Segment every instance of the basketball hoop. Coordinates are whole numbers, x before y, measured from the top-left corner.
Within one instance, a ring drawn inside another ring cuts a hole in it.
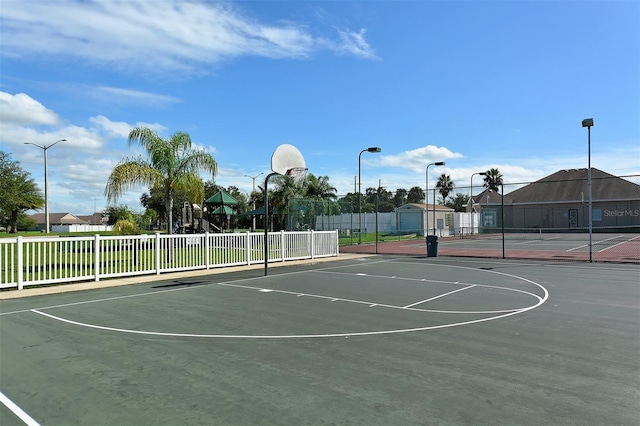
[[[305,180],[307,172],[306,164],[304,158],[300,152],[295,146],[288,144],[282,144],[276,148],[271,158],[271,166],[273,173],[266,175],[263,193],[264,193],[265,222],[264,245],[264,274],[267,276],[269,257],[269,241],[268,234],[269,230],[268,197],[268,182],[270,177],[278,175],[286,176],[294,180],[294,184],[301,187]]]
[[[292,178],[297,186],[302,186],[303,183],[306,177],[308,169],[304,167],[294,167],[292,168],[287,170],[285,174],[285,176]]]

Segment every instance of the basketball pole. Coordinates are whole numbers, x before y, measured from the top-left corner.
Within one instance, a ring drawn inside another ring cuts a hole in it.
[[[263,193],[264,201],[264,223],[265,227],[264,234],[264,276],[268,276],[268,238],[269,226],[268,203],[268,182],[270,177],[280,174],[276,172],[274,172],[266,176],[265,181]]]

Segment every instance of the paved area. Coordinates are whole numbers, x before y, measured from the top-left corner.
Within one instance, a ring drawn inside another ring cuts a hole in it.
[[[503,248],[502,241],[498,238],[490,239],[469,237],[464,239],[456,237],[439,238],[438,245],[438,256],[455,256],[485,258],[529,259],[550,260],[589,261],[589,248],[588,241],[581,241],[556,239],[534,240],[506,240]],[[625,236],[608,236],[596,235],[593,241],[591,259],[595,262],[640,263],[640,236],[636,234]],[[387,241],[367,244],[344,246],[339,247],[342,253],[384,254],[399,255],[427,256],[426,242],[422,240],[411,240],[409,241]]]
[[[255,264],[239,266],[208,269],[160,274],[162,275],[144,275],[124,278],[112,279],[108,279],[100,281],[85,281],[76,283],[57,285],[49,285],[41,287],[27,288],[19,291],[15,290],[5,291],[0,292],[0,300],[4,300],[43,295],[90,290],[113,287],[146,283],[159,281],[176,280],[221,274],[234,273],[240,271],[256,271],[258,274],[264,270],[264,264]],[[366,254],[348,253],[344,253],[337,257],[327,257],[315,259],[307,259],[294,261],[271,263],[268,266],[268,271],[274,268],[297,265],[309,265],[320,264],[339,260],[349,260],[367,256]]]
[[[548,425],[636,425],[640,404],[640,271],[638,265],[405,256],[360,256],[327,262],[288,264],[273,268],[265,278],[260,269],[244,269],[231,272],[174,277],[160,276],[157,281],[3,300],[0,307],[0,424],[6,426],[27,424],[58,425],[342,424],[365,425],[461,424]]]

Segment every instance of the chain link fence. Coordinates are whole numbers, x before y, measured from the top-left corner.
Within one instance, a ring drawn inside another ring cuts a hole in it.
[[[640,262],[640,184],[640,175],[616,176],[592,168],[590,177],[587,169],[562,170],[535,182],[510,183],[498,186],[498,190],[476,187],[456,187],[448,199],[465,194],[466,204],[448,210],[438,204],[431,212],[417,203],[412,227],[402,228],[404,207],[396,208],[389,222],[395,223],[395,233],[410,235],[412,230],[420,240],[430,233],[440,236],[441,253],[446,254],[454,241],[456,247],[463,247],[467,255],[541,258],[547,255],[554,258],[574,258],[594,261],[605,260]],[[389,232],[384,229],[375,241],[384,241]],[[418,253],[424,252],[424,247],[414,244]],[[396,247],[394,253],[400,253]]]

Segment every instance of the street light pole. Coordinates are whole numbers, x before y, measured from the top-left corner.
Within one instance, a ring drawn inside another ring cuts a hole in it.
[[[381,152],[381,148],[377,147],[370,147],[363,150],[359,153],[358,162],[358,188],[359,210],[359,244],[363,243],[362,242],[362,216],[361,205],[362,207],[361,199],[362,195],[361,192],[361,156],[363,152],[377,153]]]
[[[591,166],[590,133],[590,129],[594,124],[593,118],[591,118],[582,120],[582,127],[587,127],[588,129],[588,191],[588,213],[589,221],[588,219],[589,227],[589,262],[592,262],[592,200],[592,175]]]
[[[263,174],[262,172],[255,176],[246,175],[246,174],[243,176],[251,178],[253,182],[252,197],[255,192],[255,182],[256,178]],[[255,214],[253,215],[252,216],[252,231],[255,232],[256,224]],[[252,209],[255,210],[255,197],[253,197]]]
[[[45,145],[41,146],[30,142],[25,142],[24,144],[32,145],[37,147],[43,150],[44,156],[44,170],[45,192],[45,233],[49,234],[50,230],[49,216],[48,199],[48,167],[47,150],[55,145],[60,142],[66,141],[66,139],[61,139],[49,145]]]
[[[442,162],[437,162],[431,163],[426,166],[426,171],[425,184],[426,182],[425,191],[425,208],[427,213],[426,216],[426,228],[427,234],[429,233],[428,214],[428,171],[429,167],[433,165],[438,166],[444,166],[446,162],[440,161]],[[434,210],[435,208],[435,194],[434,196]],[[435,221],[434,223],[434,235],[435,233]],[[435,220],[435,215],[434,217],[434,222]]]
[[[471,207],[470,212],[471,210],[471,234],[473,234],[474,226],[474,215],[473,217],[474,210],[473,189],[473,176],[478,175],[483,175],[483,176],[487,174],[486,172],[476,172],[478,173],[474,173],[471,175],[470,190],[470,197]]]

